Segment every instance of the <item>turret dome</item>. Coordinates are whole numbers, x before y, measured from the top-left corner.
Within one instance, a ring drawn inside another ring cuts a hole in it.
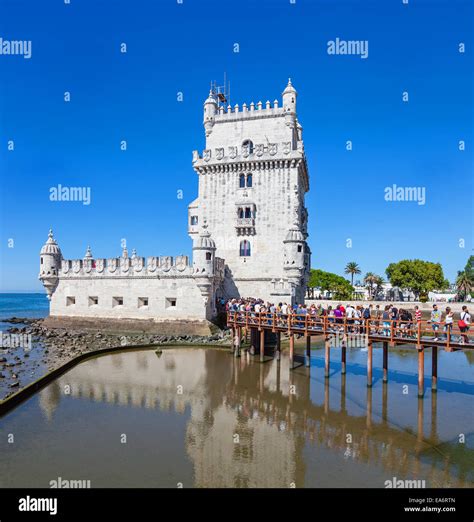
[[[61,255],[61,251],[56,241],[53,236],[53,232],[51,228],[48,235],[48,239],[41,249],[40,255],[47,254],[54,254]]]
[[[212,90],[210,90],[208,98],[205,100],[204,104],[213,104],[217,105],[217,101],[215,96]]]
[[[289,78],[288,83],[285,89],[282,94],[294,94],[297,92],[291,82],[291,78]]]
[[[211,237],[209,232],[204,227],[204,230],[199,234],[198,238],[196,238],[195,244],[193,248],[206,249],[216,249],[216,245],[214,241]]]
[[[295,226],[290,229],[289,230],[286,236],[285,241],[286,242],[304,242],[305,240],[303,233]]]

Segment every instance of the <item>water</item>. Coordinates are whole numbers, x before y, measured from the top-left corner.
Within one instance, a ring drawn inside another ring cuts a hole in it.
[[[0,293],[0,330],[11,325],[3,320],[12,317],[42,318],[47,316],[49,312],[49,302],[45,293],[34,293],[30,294],[22,293]]]
[[[47,372],[47,366],[43,359],[44,347],[41,341],[30,336],[22,336],[22,345],[13,347],[8,341],[8,329],[12,328],[21,329],[26,326],[22,324],[13,324],[5,320],[13,317],[30,318],[42,318],[47,316],[49,312],[49,302],[45,293],[0,293],[0,331],[1,335],[0,350],[0,355],[6,358],[8,364],[17,362],[14,357],[20,357],[22,364],[9,368],[0,363],[0,374],[6,374],[10,373],[18,376],[12,380],[0,378],[0,400],[17,389],[10,389],[10,383],[17,380],[23,387],[34,381]]]
[[[412,351],[389,351],[389,385],[382,384],[381,349],[374,349],[374,387],[366,388],[366,354],[357,349],[348,349],[346,377],[340,375],[340,351],[332,349],[331,379],[324,379],[323,353],[319,344],[313,348],[311,369],[301,366],[291,372],[285,352],[280,364],[271,359],[262,364],[247,355],[237,360],[223,350],[182,347],[164,350],[160,357],[152,350],[125,352],[93,359],[74,368],[4,417],[0,424],[0,487],[48,487],[51,480],[91,480],[91,487],[178,487],[179,482],[185,487],[383,487],[386,480],[425,480],[427,487],[474,487],[474,357],[462,352],[440,353],[438,393],[432,394],[428,388],[424,400],[417,399],[416,353]],[[14,435],[14,443],[7,443],[9,433]],[[428,356],[425,371],[430,372]]]

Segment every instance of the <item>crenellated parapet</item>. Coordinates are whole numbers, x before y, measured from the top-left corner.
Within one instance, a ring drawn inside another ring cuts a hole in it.
[[[146,258],[137,255],[130,257],[102,258],[96,259],[90,258],[67,260],[63,258],[59,276],[62,277],[102,277],[106,276],[115,277],[132,277],[143,276],[162,277],[193,276],[193,269],[188,256],[180,255],[174,257],[170,256],[151,256]]]
[[[260,143],[237,146],[229,146],[203,150],[202,155],[197,151],[193,151],[193,168],[199,174],[250,171],[256,171],[280,168],[300,168],[302,177],[304,191],[309,191],[309,181],[308,170],[303,141],[297,141],[294,146],[291,141],[276,143]]]
[[[274,99],[273,103],[267,100],[264,105],[260,100],[258,103],[251,102],[250,104],[243,103],[240,107],[238,103],[233,106],[229,105],[225,107],[221,105],[218,109],[214,117],[214,123],[218,124],[222,122],[245,120],[252,119],[269,118],[282,116],[284,113],[284,107],[280,106],[278,100]]]
[[[260,143],[244,145],[240,147],[236,146],[232,146],[209,149],[204,149],[201,155],[198,151],[193,151],[193,164],[195,167],[201,165],[230,162],[234,162],[239,160],[246,161],[271,159],[280,158],[301,158],[304,153],[304,148],[303,141],[298,141],[294,147],[291,141],[276,143]]]

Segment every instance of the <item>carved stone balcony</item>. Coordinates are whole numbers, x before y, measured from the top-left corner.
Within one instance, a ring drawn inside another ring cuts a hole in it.
[[[255,233],[255,219],[253,218],[237,218],[236,222],[236,226],[237,234],[240,235],[254,235]]]

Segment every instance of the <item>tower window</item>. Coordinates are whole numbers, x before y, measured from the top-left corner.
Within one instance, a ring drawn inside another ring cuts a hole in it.
[[[248,174],[246,180],[246,186],[248,187],[252,187],[252,174]]]
[[[248,149],[249,154],[252,154],[254,149],[253,142],[250,140],[246,140],[242,143],[242,147]]]
[[[251,246],[249,241],[247,240],[243,240],[240,244],[240,256],[243,257],[249,257],[251,254]]]
[[[123,306],[123,297],[113,297],[112,300],[112,306],[114,307],[119,306]]]
[[[239,177],[239,187],[241,188],[245,188],[246,184],[246,179],[244,174],[241,174]]]
[[[198,225],[198,216],[194,215],[192,216],[191,216],[190,220],[190,224],[193,225]]]
[[[138,297],[138,306],[139,308],[144,307],[148,307],[148,303],[149,303],[148,297]]]
[[[245,210],[245,218],[251,218],[251,209],[250,207],[246,207]]]
[[[89,296],[88,301],[89,306],[98,305],[98,297],[96,296]]]
[[[298,252],[302,252],[302,245],[298,245]]]
[[[41,256],[41,264],[43,264],[43,258]]]
[[[238,216],[240,219],[244,218],[244,209],[239,207],[238,210]]]
[[[210,252],[206,252],[206,260],[209,261],[212,259],[212,256]]]
[[[67,296],[66,299],[66,305],[68,306],[75,305],[76,301],[74,296]]]

